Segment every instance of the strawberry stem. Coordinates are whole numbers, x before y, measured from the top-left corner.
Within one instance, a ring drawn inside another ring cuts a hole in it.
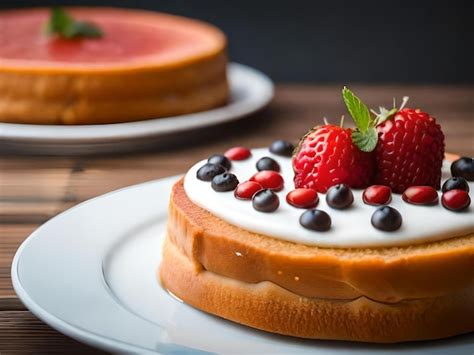
[[[399,111],[403,109],[407,103],[409,99],[409,97],[408,96],[404,96],[402,100],[402,103],[399,109]]]

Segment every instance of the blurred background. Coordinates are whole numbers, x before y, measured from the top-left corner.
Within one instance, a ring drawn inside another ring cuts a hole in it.
[[[230,60],[250,65],[263,71],[278,82],[298,82],[339,83],[343,82],[382,83],[474,83],[474,1],[460,0],[438,2],[425,0],[413,1],[406,0],[385,2],[372,0],[346,1],[295,1],[241,0],[237,1],[207,0],[192,1],[176,0],[149,0],[131,1],[109,0],[81,1],[67,0],[57,1],[1,0],[0,8],[60,5],[91,5],[114,6],[157,10],[205,20],[219,26],[229,37]]]

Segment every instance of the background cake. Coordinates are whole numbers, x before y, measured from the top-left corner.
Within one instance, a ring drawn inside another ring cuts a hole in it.
[[[47,33],[44,28],[52,22],[48,8],[0,11],[0,24],[2,35],[0,50],[0,122],[47,124],[89,124],[123,122],[177,115],[206,110],[226,103],[229,93],[226,75],[226,39],[222,32],[208,24],[181,17],[145,11],[108,8],[69,8],[65,16],[79,26],[93,24],[100,32],[75,33],[68,39],[69,33]]]

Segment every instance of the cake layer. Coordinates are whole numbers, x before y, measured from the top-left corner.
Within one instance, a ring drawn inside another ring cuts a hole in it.
[[[159,273],[163,286],[187,303],[197,308],[235,322],[270,332],[306,338],[344,340],[385,343],[441,338],[474,331],[474,288],[472,283],[466,288],[443,296],[405,301],[393,304],[379,303],[363,297],[348,301],[319,299],[302,297],[266,281],[255,284],[251,284],[227,278],[206,270],[191,261],[178,248],[171,239],[167,238],[164,247],[163,261]]]
[[[95,22],[104,29],[103,38],[65,40],[46,37],[42,29],[48,14],[45,9],[32,9],[0,12],[0,25],[9,35],[4,37],[0,51],[0,122],[6,122],[42,124],[89,124],[123,122],[178,115],[206,110],[226,104],[229,94],[226,71],[227,64],[225,36],[215,27],[196,21],[175,16],[143,11],[102,8],[87,9],[73,8],[71,12],[77,18]],[[14,32],[22,36],[22,42],[13,36]]]
[[[187,257],[196,265],[216,274],[252,284],[269,281],[300,296],[330,299],[353,299],[363,296],[377,301],[395,303],[401,300],[438,297],[460,291],[474,284],[474,234],[436,242],[402,247],[372,248],[324,248],[293,243],[247,231],[226,222],[191,202],[187,196],[181,179],[173,187],[169,210],[168,233],[170,238]]]

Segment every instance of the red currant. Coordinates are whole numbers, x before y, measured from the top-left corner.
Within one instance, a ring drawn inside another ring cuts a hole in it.
[[[284,185],[284,181],[281,175],[275,171],[265,170],[266,171],[261,171],[257,173],[250,178],[250,181],[254,181],[260,184],[263,188],[278,191],[282,190]]]
[[[315,208],[318,203],[319,199],[318,194],[315,190],[306,188],[298,188],[293,190],[288,193],[286,197],[286,201],[291,205],[297,208]]]
[[[373,185],[365,189],[362,196],[365,204],[372,205],[386,205],[390,203],[391,199],[391,188],[387,186],[383,185]]]
[[[438,203],[438,196],[437,192],[433,187],[429,186],[411,186],[405,190],[402,196],[403,200],[408,203],[418,205],[433,205]]]
[[[468,192],[458,189],[453,189],[455,190],[450,190],[443,193],[441,201],[443,206],[447,209],[454,211],[460,211],[468,208],[471,202]]]
[[[251,156],[251,152],[248,148],[240,146],[236,147],[233,147],[226,151],[224,155],[225,155],[228,159],[237,161],[240,160],[244,160],[250,157]]]
[[[255,194],[263,189],[262,185],[256,182],[252,181],[245,181],[247,182],[240,183],[236,188],[234,191],[234,196],[239,199],[248,200],[252,199],[252,198]]]

